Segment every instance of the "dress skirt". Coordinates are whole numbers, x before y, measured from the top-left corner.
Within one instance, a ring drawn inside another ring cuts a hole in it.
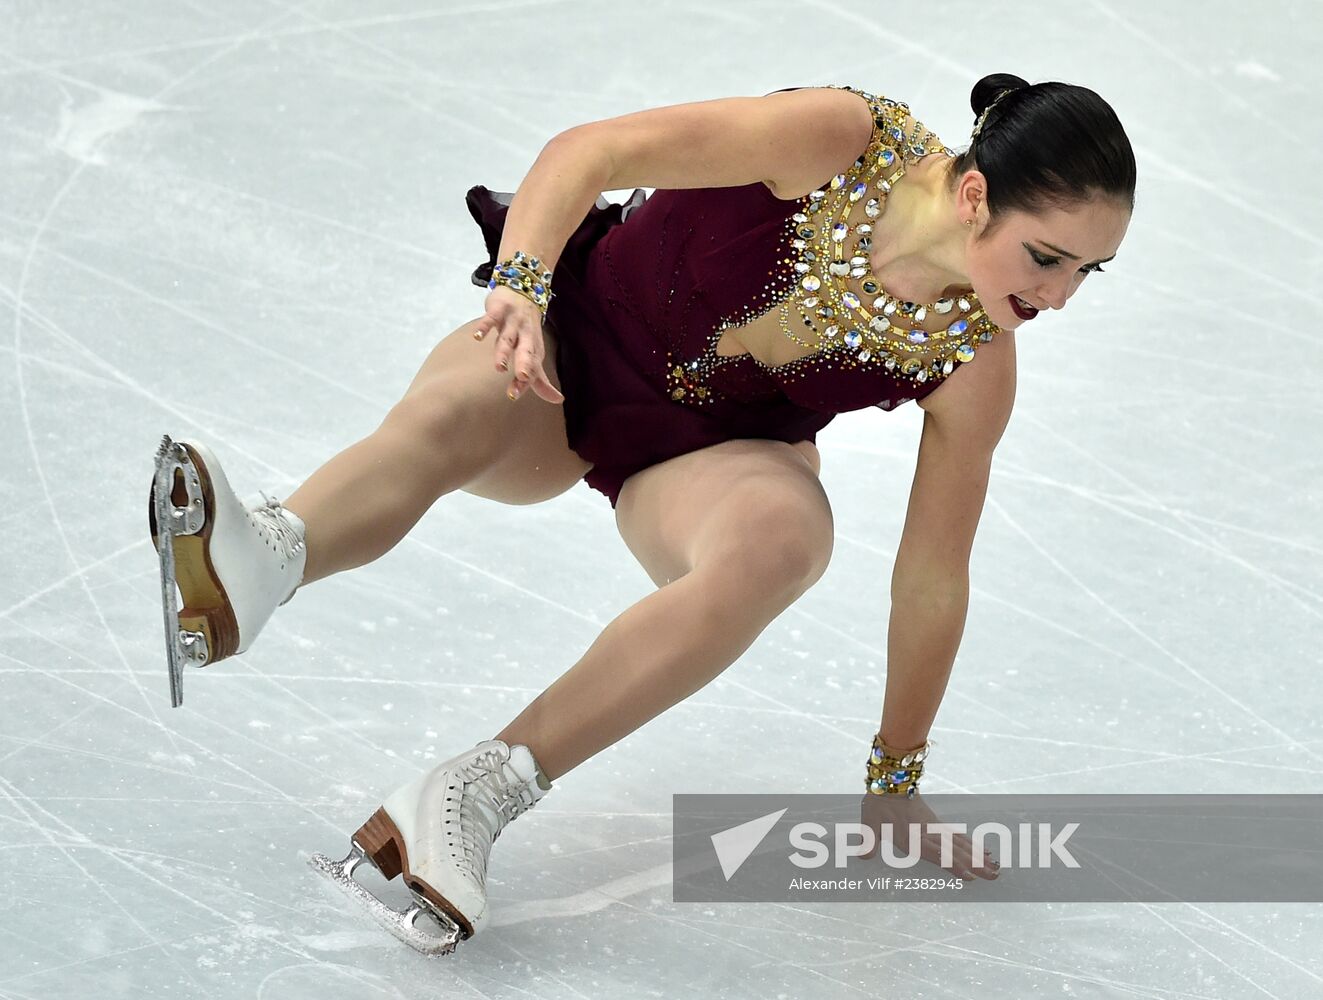
[[[556,368],[564,397],[564,415],[568,445],[594,467],[584,477],[589,486],[607,496],[614,508],[625,480],[638,471],[671,458],[734,438],[762,438],[788,441],[811,440],[833,416],[796,407],[779,396],[703,411],[671,400],[666,377],[675,355],[636,304],[619,300],[620,286],[604,263],[600,245],[649,200],[643,191],[637,189],[623,206],[600,198],[568,240],[554,270],[552,298],[545,321],[554,336]],[[473,284],[486,288],[495,264],[512,195],[476,185],[467,192],[466,203],[484,238],[489,258],[472,273]],[[656,271],[657,259],[614,261],[614,265]],[[637,221],[646,223],[646,210]]]

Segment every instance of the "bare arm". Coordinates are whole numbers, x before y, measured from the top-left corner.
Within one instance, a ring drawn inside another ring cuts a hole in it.
[[[823,180],[848,167],[867,146],[873,124],[866,104],[858,96],[837,90],[814,88],[759,97],[728,98],[645,110],[572,128],[556,136],[546,145],[518,189],[507,217],[499,258],[506,260],[517,248],[536,255],[552,268],[569,238],[602,191],[641,186],[676,189],[737,186],[761,181],[775,188]]]
[[[904,528],[892,576],[886,685],[881,725],[882,740],[889,746],[906,750],[924,743],[942,700],[963,632],[969,596],[968,562],[986,494],[993,452],[1009,419],[1015,392],[1014,341],[1005,332],[979,349],[977,358],[922,401],[925,413],[919,456]]]
[[[610,189],[610,164],[600,146],[569,132],[556,136],[544,147],[516,192],[507,214],[498,259],[506,262],[518,249],[539,258],[546,270],[552,271],[570,236],[583,220],[601,192]]]
[[[498,259],[505,262],[518,250],[538,258],[546,270],[553,270],[568,240],[602,191],[628,187],[689,188],[734,186],[763,181],[774,191],[819,183],[848,167],[865,150],[874,125],[867,104],[854,94],[839,90],[816,88],[753,98],[732,98],[663,107],[578,126],[554,137],[543,149],[516,193],[507,215]],[[531,384],[541,397],[557,403],[563,398],[542,371],[544,349],[539,310],[512,290],[498,287],[487,298],[484,317],[475,332],[480,339],[495,330],[495,363],[498,370],[515,369],[510,391],[513,399]]]

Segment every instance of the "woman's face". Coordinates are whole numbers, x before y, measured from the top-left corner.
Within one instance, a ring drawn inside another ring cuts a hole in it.
[[[1113,199],[1101,199],[1033,213],[1003,212],[990,234],[986,230],[988,218],[986,201],[979,205],[975,234],[966,245],[966,266],[970,282],[992,322],[1006,330],[1013,330],[1032,319],[1028,311],[1012,301],[1013,295],[1035,309],[1062,309],[1089,274],[1099,271],[1099,265],[1115,256],[1128,228],[1131,214],[1125,205]]]

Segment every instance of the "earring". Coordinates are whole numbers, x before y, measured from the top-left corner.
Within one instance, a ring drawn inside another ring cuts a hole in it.
[[[975,223],[973,219],[966,219],[963,223],[967,226],[971,226]]]

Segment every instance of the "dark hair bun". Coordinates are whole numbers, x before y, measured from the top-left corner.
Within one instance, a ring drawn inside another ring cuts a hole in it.
[[[1003,91],[1024,88],[1030,86],[1027,81],[1013,74],[998,73],[986,76],[977,82],[971,92],[971,106],[975,116],[981,115]]]
[[[992,222],[983,237],[1009,212],[1033,213],[1103,197],[1111,198],[1133,211],[1136,180],[1135,158],[1122,124],[1109,104],[1089,88],[1057,81],[1040,81],[1031,85],[1014,74],[991,74],[978,81],[970,94],[978,133],[952,164],[949,176],[952,187],[970,170],[981,172],[986,182],[986,200]]]

